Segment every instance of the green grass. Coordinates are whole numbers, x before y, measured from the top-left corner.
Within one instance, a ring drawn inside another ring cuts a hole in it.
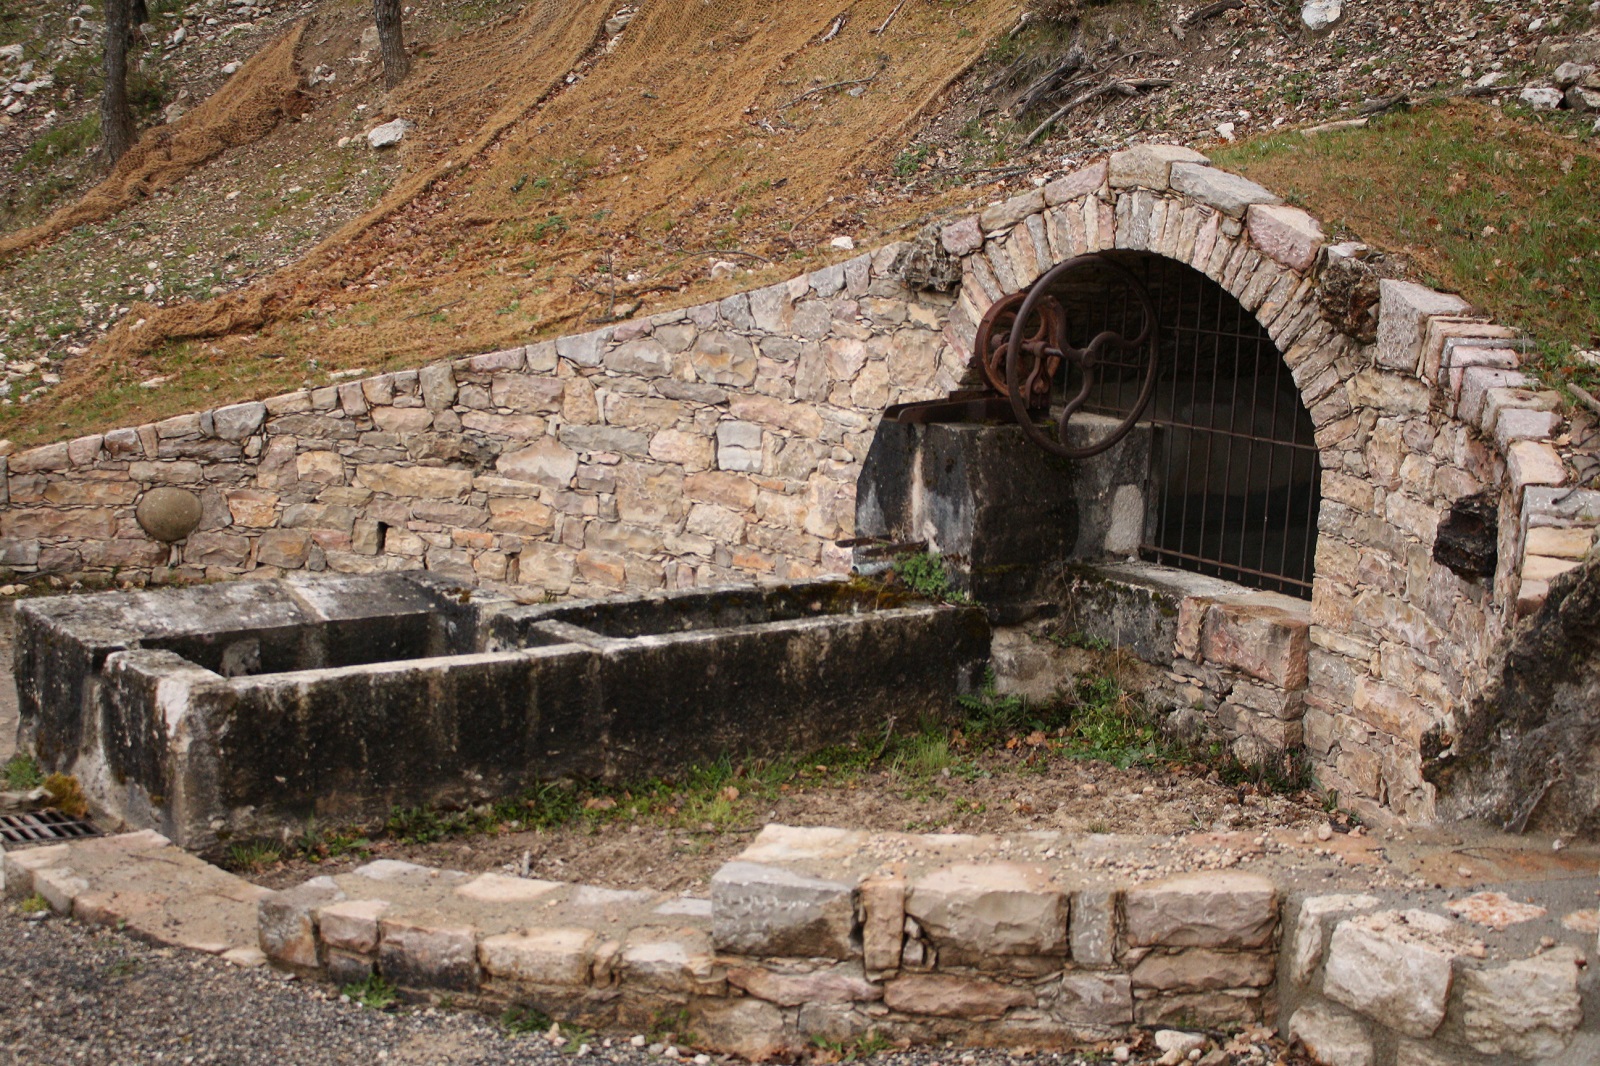
[[[397,988],[379,975],[373,974],[359,982],[345,985],[341,990],[341,994],[348,997],[353,1002],[365,1008],[380,1010],[388,1009],[397,1002]]]
[[[19,910],[26,915],[46,913],[52,908],[49,903],[41,894],[33,893],[19,902]]]
[[[1367,129],[1330,132],[1308,139],[1297,133],[1276,134],[1214,152],[1215,163],[1249,176],[1311,211],[1338,235],[1349,234],[1411,259],[1426,283],[1457,293],[1501,322],[1524,330],[1542,345],[1530,366],[1551,385],[1600,386],[1600,372],[1572,358],[1573,349],[1600,347],[1600,161],[1600,139],[1590,132],[1593,117],[1456,102],[1424,107],[1375,119]]]
[[[286,856],[284,847],[274,842],[257,840],[232,844],[227,849],[223,864],[225,868],[238,872],[260,872],[284,860]]]
[[[955,602],[964,600],[965,596],[954,589],[951,576],[942,558],[934,554],[923,552],[898,556],[893,563],[892,571],[899,582],[914,593],[928,598]]]
[[[32,755],[25,753],[19,753],[12,756],[4,765],[4,774],[5,788],[14,791],[28,791],[39,787],[43,784],[44,776],[42,769]]]
[[[511,1035],[539,1034],[548,1031],[552,1023],[551,1016],[537,1008],[529,1006],[509,1006],[502,1014],[500,1020],[502,1027]]]

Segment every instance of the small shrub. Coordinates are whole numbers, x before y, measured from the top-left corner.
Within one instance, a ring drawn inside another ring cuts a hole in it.
[[[389,836],[402,842],[420,844],[432,843],[441,839],[447,834],[447,829],[437,812],[425,807],[406,808],[395,807],[384,827]]]
[[[50,803],[54,808],[71,817],[81,818],[88,814],[88,803],[76,778],[66,774],[54,773],[44,779],[43,786],[47,793]]]
[[[948,601],[962,598],[952,588],[950,575],[942,559],[934,554],[924,552],[899,556],[893,564],[892,571],[900,582],[914,593],[928,598]]]
[[[341,993],[352,1001],[363,1007],[378,1010],[386,1010],[397,1002],[397,988],[379,975],[373,974],[359,982],[346,985],[341,989]]]
[[[15,791],[28,791],[39,787],[44,782],[44,776],[40,767],[32,755],[25,753],[18,753],[6,762],[4,768],[5,788]]]

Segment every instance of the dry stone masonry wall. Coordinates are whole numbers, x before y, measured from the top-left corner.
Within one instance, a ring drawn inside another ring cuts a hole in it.
[[[946,226],[912,258],[962,280],[956,297],[907,289],[894,267],[905,248],[895,245],[759,291],[594,332],[98,434],[9,455],[0,482],[0,564],[18,573],[109,572],[158,580],[319,569],[348,572],[425,568],[462,581],[511,582],[559,594],[711,584],[751,576],[798,579],[846,572],[858,473],[884,406],[944,396],[969,377],[970,347],[985,309],[1071,255],[1111,248],[1152,252],[1194,266],[1240,300],[1277,343],[1314,424],[1323,467],[1320,526],[1303,687],[1269,679],[1276,707],[1248,707],[1247,727],[1306,744],[1321,782],[1363,813],[1431,818],[1436,794],[1420,773],[1423,752],[1449,748],[1464,704],[1481,686],[1508,625],[1543,599],[1551,578],[1578,564],[1600,519],[1600,497],[1570,490],[1558,400],[1519,371],[1518,339],[1456,298],[1400,281],[1381,282],[1374,343],[1340,333],[1322,307],[1322,274],[1358,250],[1328,245],[1313,217],[1184,148],[1142,145]],[[1202,628],[1174,673],[1209,667]],[[1237,684],[1200,677],[1205,702],[1223,707]],[[166,523],[188,532],[171,547],[145,533]]]

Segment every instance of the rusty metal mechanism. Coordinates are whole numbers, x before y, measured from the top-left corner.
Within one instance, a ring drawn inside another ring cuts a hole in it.
[[[1092,253],[1071,258],[1053,267],[1028,291],[1010,320],[1033,324],[1032,328],[1006,330],[1003,390],[1024,433],[1040,448],[1067,459],[1084,459],[1108,450],[1126,436],[1143,416],[1154,393],[1158,369],[1157,346],[1158,321],[1155,305],[1144,283],[1132,272],[1111,258]],[[1083,348],[1048,341],[1046,324],[1054,317],[1065,333],[1065,315],[1052,291],[1066,275],[1088,266],[1110,273],[1130,291],[1141,313],[1141,328],[1133,338],[1112,329],[1098,332]],[[1117,367],[1126,369],[1131,359],[1142,372],[1140,392],[1121,422],[1098,439],[1081,446],[1068,445],[1068,424],[1096,388],[1101,368],[1115,354]],[[1048,408],[1049,391],[1054,374],[1064,364],[1074,370],[1079,388],[1058,411],[1048,412],[1056,427],[1053,435],[1033,420],[1032,411]],[[1039,403],[1041,365],[1048,371],[1042,382],[1044,403]],[[998,337],[984,337],[980,331],[979,345],[994,344]]]
[[[1066,316],[1060,302],[1047,293],[1037,304],[1019,339],[1019,350],[1025,363],[1020,373],[1024,401],[1029,411],[1048,410],[1053,381],[1062,364],[1061,352],[1066,344]],[[1007,392],[1006,365],[1012,334],[1017,332],[1018,312],[1028,296],[1026,292],[1017,292],[1004,297],[992,305],[979,326],[975,343],[974,358],[991,387],[1002,395]]]

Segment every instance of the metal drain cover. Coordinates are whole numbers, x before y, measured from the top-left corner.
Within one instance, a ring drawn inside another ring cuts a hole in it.
[[[36,812],[10,815],[0,815],[0,843],[13,844],[40,843],[97,836],[100,832],[87,822],[53,810],[44,810]]]

